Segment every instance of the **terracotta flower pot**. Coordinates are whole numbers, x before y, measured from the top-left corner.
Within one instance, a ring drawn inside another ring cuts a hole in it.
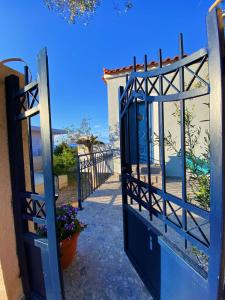
[[[75,256],[77,248],[77,242],[79,235],[79,233],[75,233],[72,237],[71,239],[66,239],[60,242],[60,255],[61,265],[63,270],[67,268],[72,262]]]

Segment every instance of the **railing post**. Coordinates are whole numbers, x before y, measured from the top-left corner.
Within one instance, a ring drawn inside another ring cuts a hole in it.
[[[78,203],[78,207],[81,211],[83,209],[82,205],[81,192],[81,185],[80,170],[80,164],[79,155],[77,155],[77,189]]]

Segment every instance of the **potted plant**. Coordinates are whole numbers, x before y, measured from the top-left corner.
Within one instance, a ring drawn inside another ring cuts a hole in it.
[[[77,248],[77,242],[80,232],[87,226],[82,223],[77,219],[77,215],[78,209],[73,207],[70,203],[56,208],[56,224],[57,236],[60,243],[60,257],[62,269],[66,269],[72,262],[75,256]],[[45,226],[38,228],[38,233],[43,236],[47,236],[47,231]]]

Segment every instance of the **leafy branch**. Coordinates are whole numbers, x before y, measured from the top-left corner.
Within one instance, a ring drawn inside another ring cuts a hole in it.
[[[194,197],[194,199],[201,207],[205,209],[209,209],[210,203],[210,177],[209,175],[210,171],[209,167],[210,157],[210,138],[209,131],[205,130],[203,139],[203,143],[201,142],[202,130],[201,126],[197,125],[195,121],[194,110],[194,105],[190,108],[186,107],[185,112],[184,124],[185,126],[185,144],[186,166],[188,175],[188,182],[191,189],[191,193]],[[168,147],[168,150],[173,151],[179,158],[181,154],[181,148],[177,144],[177,137],[173,136],[170,130],[164,138],[164,145]],[[181,118],[179,104],[175,102],[175,110],[172,114],[176,121],[179,126],[181,125],[180,116]],[[154,133],[156,140],[158,144],[160,143],[158,134]],[[189,193],[187,196],[189,201],[192,201],[191,196]],[[201,154],[198,153],[197,148],[201,150]],[[208,102],[203,104],[209,107]],[[201,122],[205,122],[209,120],[204,120]]]
[[[55,12],[59,15],[63,17],[68,23],[70,23],[74,24],[79,18],[83,18],[87,20],[96,12],[97,8],[101,5],[102,1],[100,0],[44,0],[45,5],[51,10]],[[121,1],[123,2],[124,10],[126,12],[132,8],[133,4],[132,0],[129,0],[119,1],[113,0],[113,4],[114,8],[117,12],[121,13]]]

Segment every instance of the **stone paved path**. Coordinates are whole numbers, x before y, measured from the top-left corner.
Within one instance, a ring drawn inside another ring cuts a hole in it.
[[[84,202],[84,209],[79,212],[79,218],[89,226],[79,237],[78,251],[76,259],[73,263],[64,273],[64,280],[66,300],[107,300],[125,300],[129,299],[134,300],[151,300],[152,298],[130,263],[123,250],[123,244],[121,195],[120,184],[117,177],[113,176],[88,198]]]

